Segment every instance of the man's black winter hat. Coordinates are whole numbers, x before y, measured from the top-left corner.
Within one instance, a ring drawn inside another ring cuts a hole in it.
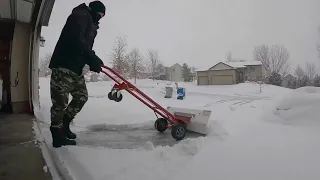
[[[89,3],[89,6],[93,12],[100,12],[105,14],[105,9],[106,11],[105,5],[100,1],[93,1]]]

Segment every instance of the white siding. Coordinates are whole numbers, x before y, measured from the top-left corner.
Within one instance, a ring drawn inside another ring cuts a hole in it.
[[[182,68],[183,70],[182,66],[178,65],[180,64],[176,64],[170,67],[169,80],[176,82],[180,82],[183,81],[182,72]]]

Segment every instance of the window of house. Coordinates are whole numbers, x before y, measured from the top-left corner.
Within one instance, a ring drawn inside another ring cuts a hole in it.
[[[173,68],[172,71],[175,72],[175,68]]]

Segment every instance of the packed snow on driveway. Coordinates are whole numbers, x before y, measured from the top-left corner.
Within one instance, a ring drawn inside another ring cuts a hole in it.
[[[49,145],[50,150],[55,152],[70,176],[76,179],[109,180],[139,180],[143,179],[154,180],[165,180],[169,179],[184,180],[207,179],[230,180],[240,179],[253,180],[282,180],[286,179],[295,180],[307,179],[312,180],[320,180],[320,137],[320,88],[307,87],[294,90],[268,85],[262,85],[261,92],[258,84],[251,83],[223,86],[197,86],[193,83],[179,83],[179,86],[186,87],[186,99],[178,100],[174,97],[170,99],[164,99],[165,86],[169,82],[146,80],[139,80],[136,86],[164,107],[168,106],[209,109],[212,111],[208,126],[209,134],[205,137],[190,133],[184,140],[177,142],[171,137],[170,130],[160,135],[153,128],[153,124],[156,118],[153,112],[129,94],[124,92],[122,101],[118,103],[110,100],[106,97],[114,83],[108,81],[88,83],[89,100],[83,109],[76,118],[71,128],[78,134],[78,145],[54,149]],[[45,140],[50,144],[51,140],[49,129],[51,100],[50,102],[49,78],[40,78],[40,93],[41,109],[37,111],[36,115]]]

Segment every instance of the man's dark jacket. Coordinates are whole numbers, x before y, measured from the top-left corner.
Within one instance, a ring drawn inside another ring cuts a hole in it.
[[[57,43],[50,62],[49,68],[57,68],[59,67],[68,69],[81,76],[83,67],[87,64],[90,66],[95,66],[100,65],[100,63],[92,48],[97,33],[97,29],[99,28],[97,23],[94,23],[91,16],[89,7],[84,4],[84,3],[74,8],[71,14],[68,18]]]

